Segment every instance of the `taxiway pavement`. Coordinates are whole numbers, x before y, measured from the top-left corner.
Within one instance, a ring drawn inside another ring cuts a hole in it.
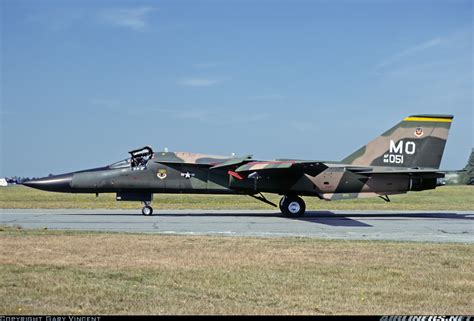
[[[106,210],[102,209],[92,210],[68,209],[0,209],[0,224],[25,228],[42,228],[64,230],[79,230],[116,232],[206,235],[244,236],[261,237],[309,237],[331,239],[377,240],[474,243],[474,211],[319,211],[307,212],[305,216],[300,218],[285,218],[279,212],[263,210],[156,210],[152,217],[141,215],[140,210]]]

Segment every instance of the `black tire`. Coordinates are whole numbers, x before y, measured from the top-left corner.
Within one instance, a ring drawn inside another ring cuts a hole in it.
[[[142,214],[146,216],[151,216],[153,213],[153,208],[150,206],[144,206],[142,209]]]
[[[304,215],[305,211],[305,203],[303,199],[297,196],[286,196],[281,200],[280,204],[281,204],[280,208],[282,212],[283,215],[287,217],[300,217]]]

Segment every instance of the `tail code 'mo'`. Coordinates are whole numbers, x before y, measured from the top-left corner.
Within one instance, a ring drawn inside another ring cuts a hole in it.
[[[342,163],[355,165],[368,166],[412,167],[429,168],[439,168],[447,139],[449,130],[453,119],[453,115],[413,115],[406,118],[383,134],[344,159]]]

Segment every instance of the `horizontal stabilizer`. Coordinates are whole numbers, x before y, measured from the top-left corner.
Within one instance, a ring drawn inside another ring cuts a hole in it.
[[[396,175],[403,174],[415,175],[418,174],[432,174],[436,176],[437,177],[444,177],[444,172],[434,169],[412,169],[408,168],[404,169],[395,169],[386,168],[382,169],[366,170],[360,171],[356,171],[357,174],[365,175],[380,174],[398,174]]]

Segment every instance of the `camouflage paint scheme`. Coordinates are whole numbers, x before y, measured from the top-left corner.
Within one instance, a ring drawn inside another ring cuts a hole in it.
[[[291,196],[315,196],[326,200],[389,195],[436,188],[439,178],[444,178],[444,173],[438,170],[448,135],[453,116],[449,115],[414,115],[405,118],[398,124],[339,162],[288,160],[263,161],[253,160],[251,156],[231,157],[179,152],[152,152],[151,148],[146,147],[151,153],[149,159],[141,166],[134,166],[134,157],[105,167],[66,174],[25,182],[24,185],[45,190],[78,193],[117,193],[117,200],[133,200],[150,202],[154,193],[190,193],[255,195],[263,192]]]

